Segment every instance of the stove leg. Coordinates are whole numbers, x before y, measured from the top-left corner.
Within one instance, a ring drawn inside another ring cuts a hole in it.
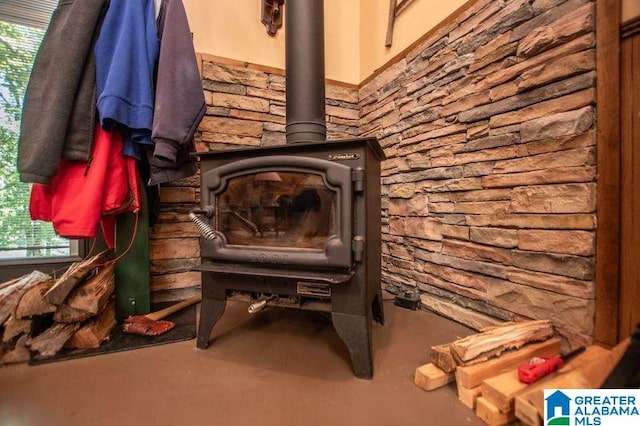
[[[348,348],[352,362],[354,373],[358,378],[367,379],[372,379],[373,375],[373,364],[371,348],[371,320],[365,315],[358,315],[334,312],[332,314],[332,320],[335,330]]]
[[[374,320],[381,325],[384,325],[385,320],[384,316],[384,312],[382,296],[381,291],[378,291],[373,300],[372,305],[372,312]]]
[[[213,299],[203,298],[201,305],[199,324],[197,335],[197,349],[206,349],[209,344],[209,339],[213,328],[224,312],[226,307],[226,299],[221,300],[217,299]]]

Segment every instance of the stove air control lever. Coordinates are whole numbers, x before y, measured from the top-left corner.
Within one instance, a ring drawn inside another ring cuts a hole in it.
[[[252,314],[256,313],[260,311],[265,308],[268,302],[276,298],[276,295],[271,295],[267,297],[264,297],[256,302],[252,303],[248,308],[248,312]]]

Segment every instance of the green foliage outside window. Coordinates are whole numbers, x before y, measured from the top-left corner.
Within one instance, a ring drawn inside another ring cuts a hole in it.
[[[43,29],[33,28],[0,21],[0,259],[19,257],[64,256],[69,255],[69,241],[56,235],[50,223],[31,221],[28,208],[29,203],[30,185],[20,181],[17,169],[17,154],[22,104],[33,63],[44,33]]]

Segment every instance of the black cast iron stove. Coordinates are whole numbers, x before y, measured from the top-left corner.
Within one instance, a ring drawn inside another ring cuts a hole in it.
[[[201,169],[201,209],[191,215],[202,234],[201,243],[202,301],[196,346],[202,350],[208,347],[211,331],[224,312],[227,298],[236,294],[249,295],[251,303],[249,311],[254,312],[268,305],[330,312],[333,326],[349,350],[356,377],[372,379],[373,369],[371,341],[372,321],[384,322],[380,283],[381,260],[380,199],[380,163],[385,157],[375,137],[326,141],[324,85],[323,5],[321,0],[287,1],[286,17],[287,67],[287,145],[206,153],[199,154]]]

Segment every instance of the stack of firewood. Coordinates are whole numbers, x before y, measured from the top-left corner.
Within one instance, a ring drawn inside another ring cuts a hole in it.
[[[629,339],[611,350],[594,345],[587,347],[585,351],[571,359],[559,370],[531,384],[524,383],[519,379],[517,368],[534,357],[561,355],[561,339],[553,337],[554,331],[550,321],[526,321],[518,323],[508,323],[444,344],[431,347],[430,362],[416,369],[414,381],[420,388],[431,391],[456,380],[459,401],[476,412],[478,417],[488,424],[494,426],[510,424],[515,421],[525,425],[542,425],[543,413],[543,389],[566,388],[599,388],[622,356],[629,343]]]
[[[64,348],[97,348],[105,340],[116,323],[113,295],[115,290],[114,265],[107,262],[107,253],[103,252],[83,261],[74,263],[58,280],[37,270],[17,279],[0,284],[0,334],[2,338],[0,345],[0,363],[28,362],[32,357],[45,358],[54,356]]]

